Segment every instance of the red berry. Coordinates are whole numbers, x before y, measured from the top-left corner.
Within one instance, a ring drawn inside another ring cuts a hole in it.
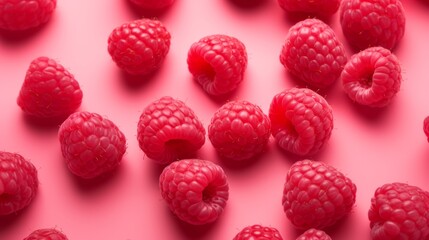
[[[30,235],[23,239],[26,240],[68,240],[67,236],[65,235],[61,232],[55,229],[49,228],[45,229],[40,229],[36,230],[30,234]]]
[[[341,75],[341,79],[344,90],[351,99],[359,104],[374,107],[383,107],[389,104],[400,89],[402,80],[401,69],[399,62],[395,55],[388,50],[381,47],[373,47],[360,52],[352,56],[350,61],[346,65]]]
[[[202,124],[195,114],[184,102],[165,96],[153,102],[146,107],[141,115],[138,123],[137,136],[140,147],[147,156],[152,159],[161,164],[168,164],[176,160],[191,157],[196,151],[202,147],[205,142],[205,130]]]
[[[51,17],[56,7],[56,0],[2,0],[0,3],[0,28],[6,30],[15,31],[19,31],[37,27],[47,22]]]
[[[281,8],[288,12],[292,12],[307,13],[325,16],[334,15],[332,14],[336,13],[340,5],[340,0],[277,0]]]
[[[126,140],[124,135],[113,122],[95,113],[83,112],[76,112],[69,116],[61,125],[59,131],[59,140],[61,144],[61,150],[70,171],[74,174],[82,178],[88,179],[96,177],[104,173],[112,171],[119,165],[126,150]]]
[[[38,180],[37,171],[33,164],[28,161],[18,154],[0,151],[0,215],[8,215],[16,212],[28,206],[35,197],[38,189]]]
[[[45,118],[66,117],[78,109],[81,104],[83,95],[78,82],[75,80],[74,76],[70,73],[61,65],[54,60],[46,57],[39,57],[32,61],[28,70],[17,100],[18,104],[25,113],[40,118]]]
[[[144,9],[160,9],[165,8],[171,5],[176,1],[174,0],[130,0],[131,2]]]
[[[351,180],[332,166],[319,162],[308,160],[303,160],[293,164],[287,174],[282,201],[285,212],[288,218],[296,228],[303,229],[315,228],[322,229],[333,225],[345,216],[350,213],[355,202],[356,194],[356,186]]]
[[[429,192],[423,190],[418,187],[402,183],[390,183],[379,187],[375,192],[374,196],[371,200],[371,206],[369,210],[368,215],[370,221],[371,233],[372,240],[406,239],[409,240],[418,240],[429,239]]]
[[[245,70],[247,66],[247,54],[246,49],[243,43],[234,37],[223,35],[211,35],[203,38],[192,45],[188,53],[187,61],[189,70],[192,74],[194,78],[203,88],[209,95],[219,95],[228,93],[236,89],[243,79]]]
[[[387,0],[383,1],[377,0],[344,0],[340,8],[340,20],[343,32],[348,42],[358,50],[363,50],[370,47],[380,46],[389,49],[393,49],[402,38],[405,30],[405,16],[403,6],[399,0]]]
[[[270,106],[269,115],[272,127],[272,134],[279,146],[285,150],[301,156],[305,156],[312,155],[318,152],[325,146],[331,135],[333,127],[333,116],[331,107],[324,98],[313,91],[309,89],[301,88],[294,88],[284,91],[276,95],[273,99]]]
[[[323,231],[312,228],[306,231],[295,240],[332,240],[330,236]]]
[[[200,225],[210,223],[216,220],[222,213],[228,199],[229,191],[226,175],[221,167],[209,161],[194,159],[186,159],[174,162],[167,166],[160,175],[159,184],[162,197],[164,198],[172,212],[181,220],[194,225]]]
[[[316,19],[307,19],[297,23],[290,28],[284,45],[281,52],[280,61],[290,72],[301,80],[312,86],[323,88],[333,84],[339,77],[343,68],[347,61],[344,48],[341,42],[337,39],[333,30],[326,24],[320,20]]]
[[[269,118],[265,115],[259,107],[247,101],[232,101],[225,104],[219,109],[215,113],[208,128],[208,135],[212,144],[219,154],[223,157],[234,160],[242,160],[251,158],[264,150],[270,136],[270,130],[271,126]]]
[[[243,229],[235,236],[233,240],[283,240],[279,232],[276,228],[271,227],[267,227],[260,225],[251,225],[253,226],[248,226]]]
[[[118,67],[133,75],[143,75],[151,73],[160,68],[166,56],[169,51],[171,35],[160,21],[152,19],[140,19],[125,23],[113,30],[108,39],[108,51],[114,61]]]
[[[426,135],[428,143],[429,141],[429,116],[425,118],[423,124],[423,128],[425,136]]]

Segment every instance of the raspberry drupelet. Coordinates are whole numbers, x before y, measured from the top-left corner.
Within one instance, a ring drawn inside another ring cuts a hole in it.
[[[201,225],[210,223],[216,221],[223,211],[226,205],[229,195],[229,188],[226,176],[222,168],[212,162],[206,160],[192,159],[184,159],[172,163],[165,168],[161,174],[159,180],[159,185],[163,199],[166,201],[170,209],[177,217],[183,221],[193,225]]]
[[[39,229],[34,231],[23,240],[68,240],[67,236],[58,230],[51,228],[47,228],[45,229]]]
[[[429,142],[429,116],[428,116],[424,119],[423,124],[423,130],[428,142]]]
[[[332,15],[337,12],[340,5],[340,0],[278,0],[278,4],[279,4],[281,8],[288,12],[293,12],[302,13],[313,14],[317,16],[328,16]]]
[[[237,38],[225,35],[218,34],[214,35],[206,36],[193,44],[188,52],[187,62],[189,70],[195,79],[209,95],[221,95],[231,92],[237,88],[244,78],[244,73],[247,66],[247,53],[244,44],[239,40]]]
[[[295,240],[332,240],[330,236],[323,231],[312,228],[306,231]]]
[[[280,234],[280,233],[276,228],[263,226],[258,224],[253,225],[245,227],[232,239],[235,240],[283,240],[283,239]]]

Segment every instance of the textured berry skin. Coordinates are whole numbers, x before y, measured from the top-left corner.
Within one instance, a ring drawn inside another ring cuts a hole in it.
[[[79,83],[75,80],[74,76],[61,65],[54,60],[46,57],[39,57],[32,61],[27,71],[24,82],[21,88],[17,101],[17,103],[26,114],[41,118],[45,118],[66,117],[78,109],[81,104],[83,96]]]
[[[424,133],[427,138],[428,143],[429,141],[429,116],[425,118],[423,122],[423,129]]]
[[[314,87],[325,88],[334,83],[339,77],[343,68],[347,61],[344,48],[341,42],[339,42],[333,30],[326,24],[320,20],[316,19],[307,19],[297,23],[290,28],[280,55],[280,62],[294,75],[306,83]]]
[[[104,173],[112,171],[119,165],[126,150],[126,140],[124,135],[113,122],[103,117],[96,113],[84,112],[76,112],[69,116],[61,125],[59,131],[59,140],[61,144],[61,150],[70,171],[81,178],[88,179],[96,177]]]
[[[352,181],[332,166],[323,163],[310,160],[302,160],[293,164],[287,174],[282,201],[285,213],[294,226],[299,229],[309,229],[311,228],[322,229],[333,225],[345,216],[350,213],[355,202],[356,194],[356,186]]]
[[[26,237],[24,240],[68,240],[67,236],[65,235],[61,232],[55,229],[49,228],[45,229],[40,229],[36,230]]]
[[[341,75],[341,80],[344,90],[351,100],[362,105],[373,107],[384,107],[388,105],[400,89],[402,79],[401,68],[397,57],[388,50],[381,47],[373,47],[360,52],[352,56],[350,60],[346,65]]]
[[[208,135],[212,144],[218,153],[223,157],[233,160],[242,160],[251,158],[263,151],[267,143],[271,133],[271,124],[269,119],[258,106],[246,101],[232,101],[225,104],[219,109],[215,113],[208,128]]]
[[[375,192],[374,196],[371,200],[371,206],[369,210],[368,215],[370,221],[371,233],[372,240],[418,240],[429,239],[429,193],[417,187],[403,183],[389,183],[378,188]]]
[[[313,91],[305,88],[291,88],[276,95],[272,100],[269,111],[269,117],[271,121],[272,129],[272,134],[280,147],[289,152],[302,156],[306,156],[313,155],[320,151],[326,144],[330,138],[333,127],[333,116],[331,107],[324,98]]]
[[[243,228],[236,236],[235,236],[233,240],[283,240],[279,232],[276,228],[261,226],[263,225],[254,225]]]
[[[207,160],[189,159],[185,159],[174,162],[167,166],[160,175],[159,184],[162,196],[167,203],[171,211],[181,220],[190,224],[199,225],[210,223],[218,219],[225,207],[229,196],[229,187],[227,181],[226,175],[221,167]]]
[[[144,9],[162,9],[167,7],[171,5],[176,1],[174,0],[130,0],[131,2]]]
[[[208,94],[213,95],[220,95],[228,93],[236,89],[241,82],[242,82],[247,65],[247,53],[244,44],[236,38],[225,35],[211,35],[203,38],[193,44],[188,52],[188,56],[187,61],[189,70],[197,81]]]
[[[16,212],[28,206],[36,196],[38,188],[38,180],[37,171],[33,164],[28,161],[18,154],[0,151],[0,215],[8,215]]]
[[[47,22],[51,17],[56,7],[57,0],[2,0],[0,3],[0,29],[12,31],[18,31],[25,30],[37,27]]]
[[[114,29],[110,35],[108,41],[108,51],[117,66],[132,75],[145,75],[151,73],[160,68],[166,56],[169,51],[171,35],[160,21],[151,19],[138,19],[124,24]]]
[[[306,231],[295,240],[332,240],[330,236],[323,231],[312,228]]]
[[[340,4],[340,0],[303,0],[305,1],[299,0],[278,0],[278,4],[279,4],[281,8],[288,12],[293,12],[304,13],[315,14],[321,16],[327,16],[332,15],[338,11]]]
[[[139,119],[137,130],[137,136],[140,147],[148,157],[161,164],[168,164],[179,159],[191,157],[196,151],[202,147],[205,142],[205,130],[202,124],[193,111],[183,102],[168,96],[164,96],[148,105],[144,110]]]
[[[387,0],[383,1],[377,0],[343,0],[340,9],[340,20],[343,32],[344,35],[349,43],[358,50],[363,50],[370,47],[380,46],[392,50],[402,38],[404,34],[406,21],[403,7],[400,0]]]

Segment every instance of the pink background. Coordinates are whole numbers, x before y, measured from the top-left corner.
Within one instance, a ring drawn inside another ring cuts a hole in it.
[[[0,119],[0,150],[20,153],[32,161],[39,171],[40,190],[32,205],[15,216],[0,217],[0,239],[9,240],[21,239],[37,228],[58,227],[71,239],[135,240],[143,239],[232,239],[239,230],[248,225],[259,224],[276,227],[285,239],[295,239],[299,232],[295,231],[283,212],[281,199],[286,173],[293,162],[300,159],[283,152],[270,140],[268,151],[252,163],[236,166],[220,161],[208,140],[198,154],[200,158],[214,161],[224,167],[230,184],[230,199],[222,216],[214,224],[194,227],[181,222],[170,213],[158,190],[158,177],[162,168],[144,156],[138,146],[136,138],[137,121],[144,107],[152,101],[167,94],[184,101],[192,108],[207,127],[214,112],[228,99],[244,99],[259,105],[267,113],[272,97],[283,89],[299,85],[285,70],[279,60],[279,54],[288,30],[297,19],[286,15],[274,0],[261,0],[253,7],[242,6],[231,0],[177,0],[174,5],[159,16],[171,33],[172,37],[171,49],[161,69],[142,84],[133,84],[131,79],[122,73],[111,60],[107,52],[107,38],[115,27],[127,21],[141,17],[143,13],[136,12],[126,0],[58,0],[58,5],[52,20],[39,30],[25,36],[0,35],[0,108],[2,112]],[[378,110],[367,109],[353,104],[344,93],[339,82],[324,94],[334,110],[334,129],[328,145],[315,159],[331,164],[347,175],[357,186],[357,201],[352,213],[339,224],[328,230],[333,239],[363,240],[370,239],[367,213],[374,190],[385,183],[400,181],[428,189],[429,147],[422,129],[423,118],[429,114],[428,104],[429,70],[427,59],[429,52],[429,5],[420,0],[405,0],[404,5],[407,21],[405,36],[395,52],[402,64],[403,82],[400,92],[389,107]],[[116,174],[91,182],[83,182],[72,175],[65,166],[57,137],[58,126],[43,126],[26,118],[16,104],[16,99],[30,61],[42,55],[56,59],[74,74],[84,93],[82,110],[96,112],[114,121],[127,137],[128,148],[122,164]],[[186,64],[186,55],[191,44],[204,36],[216,33],[228,34],[240,39],[247,47],[249,62],[244,82],[235,93],[221,100],[213,100],[192,80]],[[328,22],[334,29],[339,39],[345,43],[337,13]],[[346,43],[348,57],[353,53]]]

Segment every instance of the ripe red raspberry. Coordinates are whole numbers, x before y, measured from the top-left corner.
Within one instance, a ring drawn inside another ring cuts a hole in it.
[[[299,0],[277,0],[281,8],[288,12],[293,12],[306,13],[315,14],[319,16],[327,16],[332,15],[337,12],[340,5],[340,0],[303,0],[305,1]]]
[[[219,154],[223,157],[234,160],[242,160],[251,158],[263,151],[263,150],[267,144],[270,134],[271,124],[269,119],[258,106],[246,101],[232,101],[227,103],[217,110],[214,115],[208,128],[208,135],[212,144]]]
[[[267,227],[260,225],[253,225],[244,228],[235,236],[233,240],[283,240],[279,232],[276,228],[271,227]]]
[[[202,147],[205,142],[205,130],[202,124],[193,111],[184,102],[165,96],[148,105],[141,115],[138,123],[137,136],[140,147],[147,156],[152,159],[161,164],[168,164],[176,160],[191,157],[196,151]]]
[[[130,0],[131,2],[144,9],[160,9],[165,8],[171,5],[176,1],[174,0]]]
[[[333,116],[331,107],[324,98],[313,91],[309,89],[301,88],[293,88],[284,91],[276,95],[272,100],[269,111],[269,117],[271,121],[272,129],[272,134],[279,146],[285,150],[301,156],[307,156],[315,154],[321,150],[326,144],[330,137],[333,127]]]
[[[49,228],[45,229],[40,229],[36,230],[26,237],[24,240],[68,240],[67,236],[65,235],[61,232],[55,229]]]
[[[426,135],[428,143],[429,141],[429,116],[428,116],[424,119],[423,126],[424,134]]]
[[[145,75],[151,73],[160,68],[166,56],[169,51],[171,35],[160,21],[152,19],[138,19],[124,24],[114,29],[110,35],[108,41],[108,51],[114,61],[118,67],[133,75]]]
[[[33,164],[28,161],[18,154],[0,151],[0,215],[8,215],[16,212],[28,206],[36,196],[38,185],[38,180],[37,171]]]
[[[112,171],[119,165],[126,150],[126,140],[124,135],[113,122],[95,113],[85,112],[76,112],[69,116],[61,125],[59,131],[59,140],[61,144],[61,150],[70,171],[74,174],[82,178],[88,179],[96,177],[104,173]]]
[[[297,23],[290,28],[284,45],[280,55],[280,61],[290,72],[301,80],[314,87],[325,88],[334,83],[339,77],[343,68],[347,61],[344,48],[341,42],[337,39],[333,30],[326,24],[320,20],[316,19],[307,19]]]
[[[243,79],[245,70],[247,66],[247,53],[244,44],[236,38],[225,35],[211,35],[203,38],[192,45],[188,53],[187,61],[189,70],[192,74],[194,78],[203,88],[209,95],[220,95],[228,93],[236,89]]]
[[[226,205],[229,195],[229,189],[225,173],[221,167],[209,161],[194,159],[186,159],[174,162],[167,166],[160,175],[159,181],[159,185],[162,197],[164,198],[172,212],[181,220],[194,225],[200,225],[210,223],[216,220],[221,214]]]
[[[39,57],[32,61],[27,72],[17,100],[17,103],[25,113],[40,118],[47,118],[66,117],[79,108],[81,104],[83,95],[78,82],[77,82],[72,74],[54,60],[46,57]]]
[[[345,216],[350,213],[355,202],[356,194],[356,186],[350,179],[333,167],[324,163],[308,160],[303,160],[293,164],[287,174],[282,201],[285,212],[288,218],[296,228],[303,229],[315,228],[322,229],[333,225]]]
[[[369,210],[368,215],[370,221],[371,233],[372,240],[404,239],[413,240],[429,239],[429,192],[423,190],[418,187],[402,183],[390,183],[379,187],[375,192],[374,196],[371,200],[371,206]]]
[[[56,0],[2,0],[0,3],[0,28],[5,30],[14,31],[19,31],[37,27],[47,22],[51,17],[56,7]]]
[[[404,10],[400,1],[398,0],[388,0],[384,1],[376,0],[344,0],[341,5],[340,10],[340,20],[343,32],[344,35],[350,44],[358,50],[363,50],[370,47],[380,46],[389,49],[393,49],[402,38],[405,30],[405,17]]]
[[[383,107],[389,104],[400,89],[402,80],[401,69],[399,62],[395,55],[388,50],[381,47],[373,47],[360,52],[352,56],[350,61],[346,65],[341,75],[341,79],[344,90],[351,99],[359,104],[374,107]]]
[[[312,228],[306,231],[295,240],[332,240],[330,236],[323,231]]]

